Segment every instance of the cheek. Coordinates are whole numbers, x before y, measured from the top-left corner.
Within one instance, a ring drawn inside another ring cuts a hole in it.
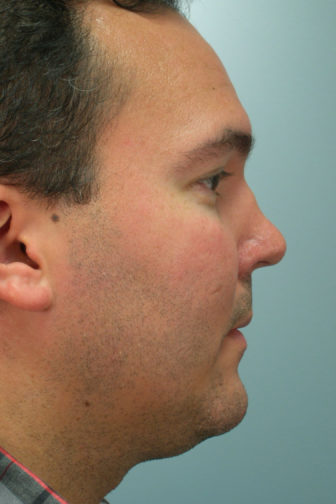
[[[138,349],[135,356],[134,368],[139,368],[148,374],[143,380],[158,384],[160,395],[166,383],[168,388],[175,391],[174,384],[189,383],[191,387],[210,373],[222,344],[223,336],[230,328],[236,290],[238,265],[236,245],[230,231],[223,226],[218,218],[207,212],[183,208],[179,212],[175,205],[174,210],[156,211],[149,217],[147,213],[148,207],[137,213],[129,228],[130,234],[124,237],[122,246],[135,269],[133,277],[138,285],[136,298],[132,307],[141,311],[143,319],[141,335],[137,335],[138,345],[141,340],[141,356]],[[133,321],[137,320],[138,314],[134,313]],[[153,384],[149,390],[153,391]]]
[[[216,360],[223,336],[230,326],[236,288],[238,266],[236,244],[230,230],[223,225],[215,214],[196,205],[190,206],[177,203],[164,205],[158,198],[148,197],[145,202],[127,203],[128,211],[121,211],[95,218],[95,233],[89,225],[90,233],[80,252],[76,241],[73,260],[76,265],[76,288],[80,295],[73,294],[80,304],[78,311],[78,326],[80,334],[90,334],[88,354],[93,361],[92,368],[106,371],[105,383],[111,379],[111,372],[116,373],[117,363],[113,360],[119,358],[120,383],[136,391],[143,384],[142,389],[154,394],[153,387],[158,387],[158,398],[164,387],[174,391],[174,385],[196,381],[206,374]],[[98,365],[94,358],[98,348],[103,348]]]
[[[175,245],[172,257],[172,268],[169,282],[172,286],[187,285],[195,289],[194,294],[206,300],[218,294],[228,296],[230,291],[234,288],[237,268],[237,263],[234,244],[217,220],[214,222],[208,218],[196,217],[176,226],[172,239]]]
[[[193,312],[204,313],[208,321],[210,309],[213,319],[220,318],[222,323],[225,317],[231,314],[238,273],[238,260],[236,244],[230,230],[218,218],[215,213],[198,205],[188,206],[175,201],[170,204],[151,204],[155,197],[136,205],[136,211],[129,214],[121,232],[121,247],[131,262],[143,274],[143,281],[157,287],[160,292],[165,292],[165,302],[179,301],[185,309]]]

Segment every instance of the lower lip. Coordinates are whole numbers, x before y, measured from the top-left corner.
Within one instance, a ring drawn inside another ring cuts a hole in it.
[[[237,330],[239,329],[234,329],[228,333],[226,337],[236,341],[238,342],[246,348],[247,348],[247,343],[245,338],[241,331]]]

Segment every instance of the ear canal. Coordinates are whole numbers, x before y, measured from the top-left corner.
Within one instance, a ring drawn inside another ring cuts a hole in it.
[[[10,228],[11,217],[1,226],[0,227],[0,238],[6,234],[7,234]]]
[[[8,218],[6,217],[0,220],[0,230],[3,231],[5,227],[6,228],[5,231],[7,231],[9,229],[10,223],[11,218]]]
[[[50,308],[53,300],[53,293],[47,277],[44,276],[44,271],[35,260],[35,257],[32,253],[33,248],[28,237],[24,238],[22,230],[18,228],[12,215],[18,214],[17,222],[21,220],[18,218],[23,216],[24,210],[23,206],[19,206],[14,203],[12,207],[3,200],[0,200],[0,303],[4,302],[11,306],[12,309],[35,311],[44,311]],[[30,258],[32,254],[34,259]]]
[[[38,264],[33,261],[27,252],[27,248],[25,244],[22,242],[20,242],[19,245],[19,249],[22,254],[22,262],[23,262],[28,265],[32,268],[35,269],[39,269]]]
[[[7,251],[1,249],[1,242],[0,245],[0,263],[5,262],[7,263],[16,261],[24,263],[28,265],[34,269],[38,269],[38,265],[30,258],[28,254],[26,245],[22,242],[14,242],[9,248],[7,245]],[[4,202],[0,200],[0,241],[9,231],[11,226],[12,216],[8,205]]]
[[[3,202],[0,202],[0,237],[7,233],[9,231],[11,220],[11,213],[9,208],[7,204]]]

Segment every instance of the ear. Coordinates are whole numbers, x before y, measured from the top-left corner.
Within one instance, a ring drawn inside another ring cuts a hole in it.
[[[52,302],[52,291],[42,266],[43,260],[39,253],[38,246],[34,240],[34,234],[29,231],[34,228],[32,220],[37,213],[33,203],[27,205],[28,199],[14,188],[9,186],[0,185],[0,303],[4,302],[23,310],[40,311],[48,310]]]

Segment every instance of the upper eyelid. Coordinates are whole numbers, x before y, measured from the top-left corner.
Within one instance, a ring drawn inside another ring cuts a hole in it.
[[[232,172],[228,172],[228,171],[224,169],[220,169],[207,175],[198,179],[198,183],[199,182],[221,175],[226,178],[227,177],[232,176],[233,174]]]
[[[232,173],[225,171],[227,170],[222,169],[218,171],[217,171],[211,175],[202,178],[198,180],[197,184],[205,185],[207,184],[205,183],[210,181],[210,186],[214,185],[214,187],[208,187],[207,189],[214,194],[218,195],[217,189],[218,189],[222,181],[232,175]],[[214,179],[217,178],[219,179],[216,181],[211,179]]]
[[[201,176],[200,177],[200,173],[197,177],[193,177],[193,179],[189,181],[187,185],[189,188],[201,183],[204,181],[208,180],[209,178],[217,176],[221,173],[225,174],[223,175],[225,176],[221,178],[227,178],[234,175],[233,171],[229,171],[222,166]]]

